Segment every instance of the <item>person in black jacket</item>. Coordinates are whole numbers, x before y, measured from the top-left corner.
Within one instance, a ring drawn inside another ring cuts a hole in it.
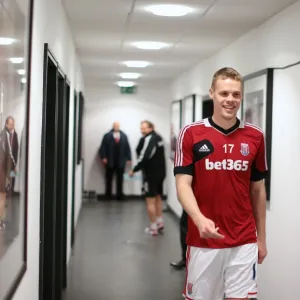
[[[137,164],[133,169],[129,171],[129,175],[133,176],[134,173],[142,170],[144,178],[144,189],[148,215],[151,223],[150,226],[145,229],[146,233],[153,235],[157,235],[159,231],[164,229],[164,223],[162,214],[163,206],[161,197],[163,193],[163,184],[166,174],[165,151],[163,138],[154,131],[154,125],[149,121],[141,121],[141,131],[144,137],[142,150],[141,148]]]
[[[105,194],[107,198],[112,198],[112,180],[115,172],[117,176],[117,199],[121,200],[124,198],[123,191],[123,177],[126,163],[131,164],[131,152],[127,136],[125,133],[120,130],[120,126],[119,122],[114,122],[113,129],[104,135],[101,145],[99,149],[99,155],[106,168],[106,189]]]

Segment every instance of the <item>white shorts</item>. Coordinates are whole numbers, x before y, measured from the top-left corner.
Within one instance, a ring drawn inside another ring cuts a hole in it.
[[[186,282],[183,295],[187,300],[224,300],[224,294],[226,298],[257,298],[257,268],[258,250],[256,242],[254,243],[232,248],[220,249],[211,249],[188,246],[187,253],[187,273]]]

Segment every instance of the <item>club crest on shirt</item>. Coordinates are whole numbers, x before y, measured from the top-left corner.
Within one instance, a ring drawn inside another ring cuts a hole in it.
[[[188,283],[187,287],[187,291],[189,295],[191,295],[193,291],[193,284],[192,283]]]
[[[245,143],[241,143],[241,151],[240,151],[243,156],[245,156],[249,155],[250,151],[249,150],[249,145]]]

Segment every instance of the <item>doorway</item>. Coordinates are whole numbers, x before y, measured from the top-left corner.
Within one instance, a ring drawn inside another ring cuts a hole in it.
[[[44,90],[42,132],[41,163],[41,198],[40,221],[40,267],[39,290],[39,299],[44,300],[62,300],[62,291],[66,286],[67,278],[67,261],[66,257],[67,247],[67,215],[68,199],[67,195],[68,161],[68,135],[69,111],[68,86],[67,79],[48,47],[48,43],[44,45]]]

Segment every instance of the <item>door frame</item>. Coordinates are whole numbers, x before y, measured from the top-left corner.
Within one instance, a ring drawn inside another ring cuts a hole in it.
[[[42,132],[41,139],[42,143],[41,150],[41,172],[40,189],[41,193],[40,210],[40,256],[39,260],[40,264],[39,269],[39,299],[44,300],[59,300],[62,294],[62,290],[66,287],[67,265],[67,236],[67,232],[68,197],[66,197],[68,186],[63,185],[67,182],[66,176],[68,167],[68,160],[66,160],[66,154],[63,150],[64,145],[58,145],[62,140],[64,144],[69,142],[66,139],[66,131],[70,128],[64,128],[66,113],[67,78],[50,49],[47,43],[44,43],[44,50],[43,105],[42,126]],[[46,170],[46,160],[47,124],[48,86],[48,68],[50,62],[54,66],[56,75],[55,84],[56,89],[55,94],[54,105],[52,113],[55,119],[53,123],[51,123],[54,127],[53,138],[54,144],[53,153],[50,153],[53,160],[54,170]],[[51,182],[48,188],[53,191],[49,197],[46,191],[46,179]],[[63,80],[62,90],[63,94],[59,100],[59,80]],[[58,170],[57,159],[59,158],[63,165],[63,171],[61,176],[61,169]],[[45,228],[49,230],[53,229],[53,235],[45,234]],[[50,283],[46,284],[46,278],[50,278]],[[59,132],[62,128],[57,128],[62,124],[63,133]],[[60,194],[56,194],[58,186]],[[63,98],[63,103],[58,102]],[[49,251],[47,256],[44,251]],[[58,280],[56,273],[60,275]],[[57,224],[61,227],[57,229]],[[60,148],[61,152],[57,153]],[[51,177],[47,177],[50,173]],[[60,234],[60,231],[65,232]]]

